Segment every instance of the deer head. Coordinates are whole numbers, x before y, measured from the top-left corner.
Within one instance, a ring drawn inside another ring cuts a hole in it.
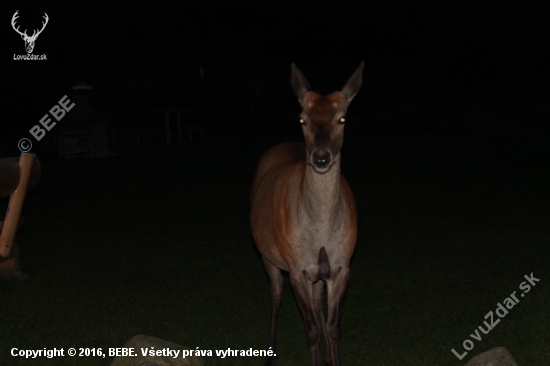
[[[34,48],[35,42],[37,38],[47,25],[49,18],[45,12],[44,17],[46,21],[41,24],[43,24],[42,29],[38,30],[34,30],[34,31],[31,37],[26,34],[26,30],[23,32],[19,31],[19,27],[16,28],[16,20],[18,17],[18,9],[13,15],[11,23],[14,30],[19,34],[20,34],[25,43],[25,46],[27,53],[32,53]]]
[[[291,84],[303,110],[300,116],[300,122],[302,126],[307,150],[307,162],[318,173],[326,173],[340,158],[340,150],[343,140],[345,116],[348,106],[361,86],[364,63],[363,61],[341,91],[334,92],[326,96],[321,95],[311,90],[308,82],[300,70],[292,63],[292,69]]]

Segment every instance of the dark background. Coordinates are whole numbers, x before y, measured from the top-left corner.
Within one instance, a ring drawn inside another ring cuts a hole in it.
[[[549,29],[546,9],[531,2],[469,1],[284,1],[137,1],[45,1],[3,2],[1,33],[3,44],[0,95],[3,104],[0,133],[11,147],[3,146],[3,153],[18,153],[12,146],[65,94],[70,95],[72,84],[88,82],[94,87],[94,102],[102,114],[114,115],[129,125],[154,124],[154,109],[168,106],[190,106],[194,117],[202,120],[205,108],[210,135],[259,133],[294,127],[298,106],[289,84],[291,61],[299,66],[317,91],[327,93],[340,88],[362,59],[366,63],[363,86],[354,103],[348,128],[357,131],[437,131],[493,133],[517,136],[517,130],[545,130],[550,117],[549,54]],[[45,11],[51,20],[37,40],[33,54],[47,54],[47,61],[13,61],[13,54],[25,54],[24,43],[11,27],[10,20],[17,9],[20,16],[17,22],[21,30],[39,28]],[[199,77],[199,67],[204,68],[204,80]]]

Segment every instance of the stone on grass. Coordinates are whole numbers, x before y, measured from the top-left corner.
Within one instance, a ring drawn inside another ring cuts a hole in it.
[[[182,350],[190,350],[187,347],[181,346],[175,343],[146,335],[136,335],[129,340],[123,347],[126,348],[133,348],[134,352],[138,356],[116,356],[110,366],[203,366],[203,359],[199,356],[190,356],[182,357]],[[146,348],[150,349],[154,347],[155,351],[166,349],[175,350],[180,350],[179,354],[177,358],[170,356],[143,356],[141,350]]]
[[[506,348],[502,347],[496,347],[491,349],[472,358],[465,366],[518,366],[514,359],[510,353]]]

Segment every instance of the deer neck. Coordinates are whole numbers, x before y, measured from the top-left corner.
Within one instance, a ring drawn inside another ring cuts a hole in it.
[[[342,206],[342,200],[340,183],[340,161],[336,161],[328,172],[322,174],[315,171],[313,167],[307,164],[305,170],[304,178],[302,182],[301,198],[303,199],[301,206],[303,211],[309,219],[318,224],[325,224],[332,221]]]

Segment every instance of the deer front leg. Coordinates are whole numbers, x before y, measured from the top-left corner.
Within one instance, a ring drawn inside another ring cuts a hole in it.
[[[313,284],[314,307],[315,315],[316,313],[319,320],[320,328],[320,332],[321,338],[324,343],[325,357],[325,361],[328,366],[331,362],[331,354],[330,345],[328,341],[324,311],[324,289],[325,281],[320,280]]]
[[[306,279],[307,275],[304,270],[304,273],[290,273],[290,281],[297,299],[298,304],[301,310],[305,325],[307,341],[310,349],[311,361],[311,366],[318,366],[318,346],[322,331],[321,329],[322,325],[320,321],[319,315],[316,309],[315,300],[313,292],[313,285],[310,281]]]
[[[328,312],[327,333],[331,356],[332,358],[330,365],[335,366],[340,366],[339,352],[339,348],[341,329],[341,320],[342,308],[344,297],[349,281],[349,268],[341,268],[334,279],[327,281],[328,301]]]
[[[267,357],[263,366],[274,366],[277,357],[276,342],[276,337],[278,318],[279,311],[283,286],[283,277],[280,270],[262,256],[263,262],[270,281],[270,295],[272,308],[271,317],[271,322],[268,346],[269,346],[275,355],[276,356]]]

